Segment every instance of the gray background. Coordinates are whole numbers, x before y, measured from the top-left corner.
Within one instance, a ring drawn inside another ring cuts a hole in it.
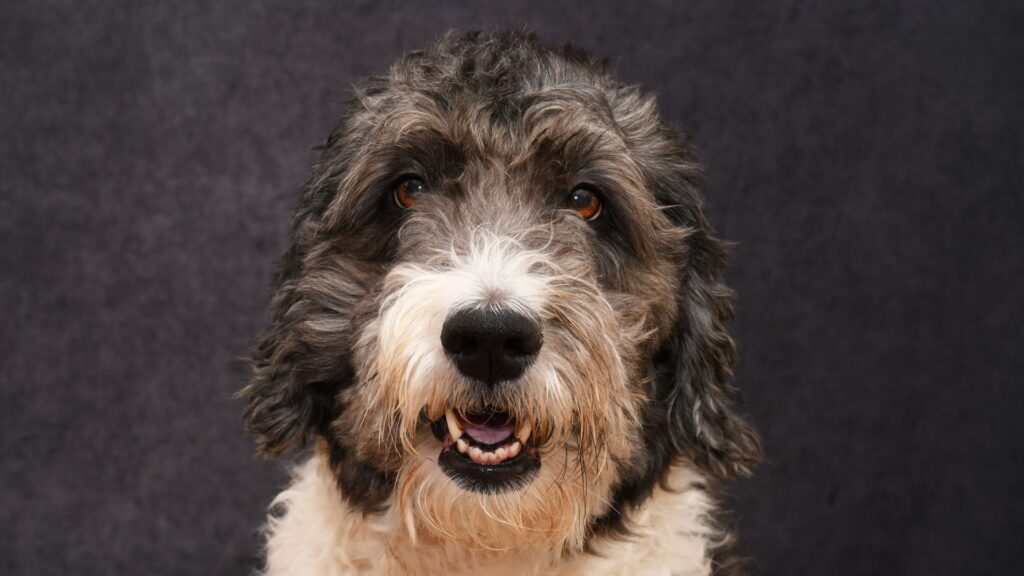
[[[263,509],[286,478],[282,465],[255,461],[233,395],[246,378],[236,359],[262,324],[273,261],[283,249],[293,199],[351,81],[383,70],[399,52],[422,45],[449,27],[530,26],[550,41],[575,43],[611,59],[622,78],[657,92],[665,117],[694,136],[708,166],[711,215],[722,235],[739,243],[728,276],[741,295],[736,333],[743,353],[738,378],[770,456],[756,478],[729,485],[743,546],[760,574],[1018,574],[1024,564],[1024,498],[1020,497],[1024,297],[1023,7],[1021,2],[773,2],[714,0],[641,4],[533,2],[174,2],[5,2],[0,5],[0,406],[0,574],[247,574],[254,564]]]

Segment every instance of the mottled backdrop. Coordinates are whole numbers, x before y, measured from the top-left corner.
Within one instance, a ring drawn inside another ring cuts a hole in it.
[[[610,59],[621,78],[657,92],[665,117],[694,136],[708,167],[711,216],[723,236],[738,243],[728,276],[741,297],[736,331],[743,355],[737,377],[748,398],[746,410],[763,433],[769,458],[755,479],[730,484],[743,549],[763,575],[1006,574],[1024,566],[1024,501],[1019,488],[1024,456],[1024,116],[1024,6],[1019,2],[670,1],[647,3],[512,1],[213,2],[176,0],[144,2],[2,2],[0,11],[0,574],[248,574],[255,566],[263,510],[287,476],[281,464],[255,461],[233,396],[246,377],[237,361],[262,323],[274,260],[285,245],[288,213],[320,142],[354,79],[381,71],[402,51],[423,45],[448,28],[530,27],[552,42],[573,42]]]

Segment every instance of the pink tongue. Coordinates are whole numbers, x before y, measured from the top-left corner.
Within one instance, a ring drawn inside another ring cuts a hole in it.
[[[502,426],[480,425],[476,425],[469,422],[462,422],[463,429],[469,436],[480,443],[489,444],[494,444],[509,437],[514,431],[514,424],[507,424]]]

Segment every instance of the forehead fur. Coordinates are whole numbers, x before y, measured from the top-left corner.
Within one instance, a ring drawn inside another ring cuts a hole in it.
[[[326,227],[335,233],[358,233],[366,238],[380,222],[380,203],[400,176],[414,174],[428,179],[434,189],[460,199],[457,209],[462,212],[496,206],[492,213],[478,214],[475,220],[496,226],[511,212],[506,208],[558,207],[569,190],[581,183],[600,190],[611,215],[601,237],[608,242],[598,246],[610,262],[633,255],[650,265],[663,258],[678,260],[681,236],[699,222],[682,216],[700,201],[691,189],[701,173],[685,143],[658,118],[653,98],[612,78],[604,64],[570,47],[548,47],[527,33],[502,32],[491,34],[447,35],[430,48],[406,54],[393,65],[388,75],[370,78],[357,87],[342,122],[327,143],[323,173],[314,187],[324,191],[320,204]],[[383,251],[393,247],[388,240],[370,243]],[[381,254],[375,250],[367,259],[380,260]],[[612,276],[623,267],[608,266]]]
[[[484,37],[474,34],[461,36],[447,35],[429,49],[409,53],[393,64],[389,76],[369,79],[356,94],[365,112],[359,120],[373,122],[378,135],[398,135],[409,129],[440,129],[459,143],[471,145],[477,152],[511,162],[533,150],[539,140],[558,139],[557,132],[576,131],[584,144],[606,139],[609,145],[621,147],[645,135],[645,128],[657,123],[653,99],[643,97],[635,88],[623,86],[608,75],[604,64],[570,48],[557,49],[539,43],[531,34],[500,33]]]

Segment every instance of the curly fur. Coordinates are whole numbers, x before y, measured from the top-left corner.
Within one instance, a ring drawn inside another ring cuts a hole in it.
[[[731,381],[736,349],[726,327],[733,313],[732,293],[719,279],[727,251],[707,222],[699,185],[702,173],[689,142],[659,119],[653,98],[613,80],[603,64],[574,49],[546,46],[526,32],[448,34],[430,48],[404,55],[387,74],[359,84],[345,114],[323,145],[294,216],[290,245],[275,279],[269,324],[253,346],[251,383],[243,390],[246,427],[267,457],[296,451],[316,439],[314,455],[299,468],[293,485],[278,498],[280,514],[270,521],[267,574],[415,573],[421,565],[455,574],[482,568],[520,574],[709,574],[735,570],[725,553],[731,538],[716,519],[709,487],[720,479],[749,474],[761,456],[756,432],[734,411],[739,396]],[[498,404],[535,422],[543,467],[530,486],[500,495],[465,491],[437,470],[438,443],[426,429],[453,404],[466,409]],[[444,358],[437,334],[453,309],[497,305],[534,318],[543,327],[544,347],[519,384],[482,390],[460,376]],[[588,223],[563,207],[566,194],[581,183],[599,191],[605,206],[600,218]],[[412,173],[430,186],[412,210],[401,210],[390,198],[395,183]]]

